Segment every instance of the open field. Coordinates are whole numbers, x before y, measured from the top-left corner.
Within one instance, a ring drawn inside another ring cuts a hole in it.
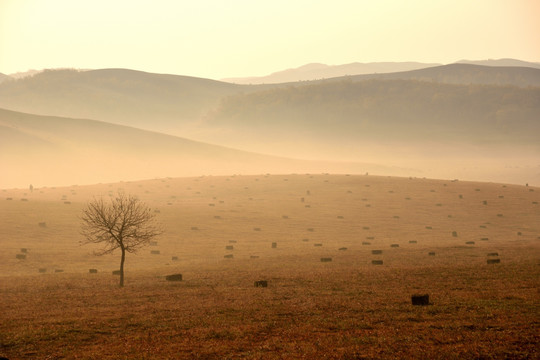
[[[14,189],[0,191],[0,235],[3,250],[0,255],[0,357],[45,359],[190,358],[212,359],[237,358],[313,358],[359,359],[382,358],[539,358],[540,308],[540,189],[535,187],[455,181],[364,176],[301,174],[164,179],[62,188]],[[80,213],[85,203],[94,196],[113,194],[119,189],[138,196],[154,209],[165,232],[155,244],[126,259],[126,287],[121,290],[111,272],[119,266],[119,254],[95,258],[92,246],[79,246]],[[411,294],[430,294],[430,306],[411,306]],[[167,282],[164,276],[182,272],[183,282]],[[268,288],[253,287],[256,280],[268,280]],[[500,259],[500,264],[487,264],[487,260]],[[373,265],[371,260],[382,260],[383,265]],[[89,274],[89,268],[98,269],[98,274]]]

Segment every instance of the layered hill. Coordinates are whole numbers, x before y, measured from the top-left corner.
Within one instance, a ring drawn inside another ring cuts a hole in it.
[[[0,179],[0,188],[27,186],[31,184],[42,186],[84,184],[175,176],[224,175],[244,173],[257,174],[270,172],[287,173],[299,171],[308,172],[344,172],[348,171],[357,172],[375,171],[379,173],[394,173],[400,169],[392,169],[370,164],[303,161],[280,157],[268,156],[190,140],[169,135],[91,120],[32,115],[0,109],[0,164],[2,164],[2,175]],[[402,175],[415,173],[402,170]]]

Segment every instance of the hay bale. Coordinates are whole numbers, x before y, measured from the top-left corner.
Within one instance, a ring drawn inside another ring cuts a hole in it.
[[[264,288],[268,287],[268,281],[266,280],[258,280],[260,281],[255,281],[254,283],[254,287],[264,287]]]
[[[40,273],[46,273],[46,268],[39,268],[38,271]]]
[[[425,226],[425,229],[432,230],[432,226]]]
[[[410,240],[409,243],[411,244],[415,244],[418,242],[415,240]]]
[[[339,219],[344,219],[344,217],[340,215],[336,217]]]
[[[396,215],[392,217],[395,219],[399,219],[401,217]]]
[[[233,248],[233,245],[229,245],[225,246],[225,249],[228,250],[233,250],[234,246]]]
[[[370,252],[374,255],[382,254],[384,252],[381,250],[373,250]]]
[[[277,242],[272,242],[271,247],[273,248],[277,248]]]
[[[311,206],[309,205],[305,205],[305,208],[311,208]]]
[[[191,227],[191,230],[199,230],[199,228],[194,226],[195,227]]]
[[[520,236],[522,235],[522,232],[517,232],[517,235]]]
[[[89,269],[89,273],[92,274],[94,274],[98,272],[98,270],[96,269]]]
[[[497,217],[503,217],[503,214],[497,214]]]
[[[306,238],[305,238],[301,240],[304,242],[308,242],[310,240]]]
[[[302,204],[303,203],[305,202],[305,198],[303,196],[301,199]]]
[[[160,254],[160,250],[151,250],[151,254],[154,255],[159,255]]]
[[[363,240],[362,245],[371,245],[371,242],[368,242],[364,241]]]
[[[40,222],[39,221],[38,226],[41,227],[45,228],[46,226],[46,222]]]
[[[489,253],[487,254],[488,258],[490,256],[499,256],[498,252],[491,252],[493,253]]]
[[[26,258],[26,254],[16,254],[16,259],[23,260],[27,259]]]
[[[29,200],[26,198],[21,198],[21,201],[26,202]]]
[[[257,228],[252,229],[255,231],[261,231],[261,228],[255,227]]]
[[[21,253],[25,253],[25,255],[28,251],[28,249],[26,248],[22,248],[20,249]]]
[[[484,200],[483,203],[483,205],[487,205],[487,200]]]
[[[321,247],[324,245],[321,243],[315,243],[314,246],[317,247]]]
[[[337,250],[341,251],[345,251],[349,248],[345,247],[342,247]]]
[[[229,243],[237,243],[237,240],[229,240]]]
[[[10,197],[7,197],[6,200],[9,200],[7,201],[12,200],[14,199]]]
[[[500,259],[499,258],[495,258],[493,259],[487,259],[487,264],[496,264],[500,263]]]
[[[373,240],[376,238],[373,236],[367,236],[366,239],[369,240]]]
[[[120,270],[113,270],[112,273],[114,275],[120,275],[121,274]]]
[[[459,199],[463,199],[463,195],[461,193],[459,196]]]
[[[158,242],[156,241],[150,241],[149,244],[151,246],[157,246],[158,244]]]
[[[252,255],[249,257],[252,259],[258,259],[259,257],[260,256]]]
[[[166,281],[182,281],[183,279],[183,278],[182,274],[170,274],[172,275],[168,275],[164,278],[166,278]]]
[[[429,305],[429,295],[427,294],[415,294],[411,296],[412,305],[419,306],[424,306]]]
[[[324,258],[320,258],[320,261],[323,262],[331,262],[332,260],[332,258],[326,257]]]
[[[399,244],[391,244],[390,247],[395,248],[399,247]]]
[[[172,261],[179,261],[179,260],[178,256],[172,256]]]
[[[487,241],[490,239],[486,237],[485,237],[480,239],[483,241]]]
[[[364,225],[363,230],[368,230],[371,228],[367,226],[365,226]]]
[[[71,202],[69,201],[64,201],[64,204],[71,204]]]
[[[55,269],[55,273],[61,273],[65,271],[62,269]]]
[[[233,254],[227,254],[229,255],[225,255],[224,258],[231,259],[233,258]]]
[[[307,231],[312,232],[314,232],[314,228],[308,228]]]
[[[286,215],[282,215],[283,220],[284,219],[288,219],[289,217]]]
[[[470,245],[474,245],[476,243],[473,241],[468,241],[464,244]]]
[[[383,265],[383,260],[372,260],[372,265]]]
[[[458,235],[456,231],[452,231],[452,236],[454,237],[458,237]]]
[[[431,256],[435,256],[436,253],[434,252],[429,252],[428,255]]]

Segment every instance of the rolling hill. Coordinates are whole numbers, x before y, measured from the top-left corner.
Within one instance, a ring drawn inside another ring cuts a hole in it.
[[[358,172],[374,171],[381,173],[400,173],[404,175],[416,174],[411,170],[386,167],[372,164],[323,162],[307,161],[258,154],[204,143],[168,135],[129,127],[90,120],[32,115],[0,109],[0,162],[2,169],[0,188],[27,186],[31,183],[38,186],[48,185],[85,184],[176,176],[220,175],[245,173],[256,174],[271,172],[285,173],[298,172]]]

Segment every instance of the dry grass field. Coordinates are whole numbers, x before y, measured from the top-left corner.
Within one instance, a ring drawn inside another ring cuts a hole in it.
[[[88,186],[0,190],[0,355],[12,359],[358,359],[407,358],[438,359],[540,359],[540,189],[525,186],[429,179],[312,174],[160,179]],[[83,206],[95,196],[114,194],[119,190],[136,195],[154,209],[164,232],[153,245],[126,257],[126,287],[118,289],[118,277],[111,274],[119,265],[119,254],[96,258],[90,245],[80,246],[80,217]],[[431,299],[429,306],[412,306],[411,295],[428,293]],[[183,282],[166,282],[165,275],[183,273]],[[257,280],[268,280],[268,288],[254,287]],[[372,260],[382,260],[382,265],[372,265]],[[497,258],[501,263],[487,264]]]

